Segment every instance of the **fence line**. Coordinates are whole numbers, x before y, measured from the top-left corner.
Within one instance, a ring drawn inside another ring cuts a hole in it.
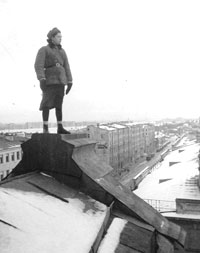
[[[160,212],[175,212],[176,210],[176,205],[175,201],[160,200],[154,199],[144,199],[144,201],[148,203],[150,205],[155,209]]]

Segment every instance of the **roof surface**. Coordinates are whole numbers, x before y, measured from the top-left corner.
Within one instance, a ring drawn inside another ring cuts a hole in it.
[[[1,253],[10,252],[14,253],[29,252],[60,252],[58,253],[66,252],[71,253],[80,252],[89,252],[103,222],[106,216],[107,208],[105,205],[79,192],[59,183],[54,179],[48,176],[43,175],[39,173],[35,173],[1,184],[0,191],[0,241]]]
[[[168,200],[173,210],[175,209],[175,204],[176,198],[193,199],[200,200],[200,191],[197,183],[199,175],[197,156],[198,158],[199,145],[185,137],[179,144],[177,149],[169,153],[165,158],[158,169],[153,171],[153,173],[149,174],[140,184],[138,188],[133,192],[144,199],[150,199],[159,201],[161,210],[163,205],[165,205]],[[175,212],[171,214],[171,215],[175,215]],[[151,191],[148,190],[151,189]]]
[[[128,127],[120,124],[113,123],[115,124],[111,124],[110,126],[118,129],[124,129]]]
[[[117,245],[117,252],[154,252],[156,242],[162,248],[169,244],[174,247],[167,238],[169,237],[183,245],[185,240],[185,231],[177,225],[169,221],[144,201],[114,179],[111,174],[113,169],[99,159],[95,152],[95,142],[84,139],[68,139],[68,135],[42,134],[34,134],[30,140],[22,144],[23,156],[21,161],[13,170],[6,180],[0,184],[0,247],[2,253],[41,252],[76,252],[80,253],[91,252],[96,252],[103,239],[104,232],[108,231],[105,241],[110,241],[109,236],[120,224],[121,229],[111,241]],[[126,222],[114,218],[128,220]]]
[[[15,147],[20,145],[22,143],[19,141],[11,141],[7,140],[3,137],[4,138],[0,137],[0,151],[3,150],[4,150]]]
[[[115,131],[116,129],[115,128],[108,125],[100,125],[99,128],[110,131]]]

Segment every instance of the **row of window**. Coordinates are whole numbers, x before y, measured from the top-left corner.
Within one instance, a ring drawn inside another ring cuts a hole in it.
[[[17,151],[15,152],[3,154],[0,154],[0,164],[7,163],[12,161],[16,161],[21,159],[21,151]]]

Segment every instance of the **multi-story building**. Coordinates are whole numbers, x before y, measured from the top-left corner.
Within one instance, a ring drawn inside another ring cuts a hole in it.
[[[151,154],[155,153],[155,126],[152,124],[144,124],[143,127],[144,143],[144,149],[146,150],[144,150],[147,155],[151,155]]]
[[[12,170],[22,158],[22,152],[20,144],[20,142],[12,140],[10,137],[2,136],[0,138],[0,181],[9,174]]]
[[[119,160],[118,153],[118,134],[117,129],[108,125],[100,125],[98,124],[97,126],[91,125],[87,127],[87,129],[88,137],[97,141],[96,149],[96,152],[101,159],[112,166],[112,167],[117,169],[118,165],[118,158]]]
[[[143,133],[143,125],[141,124],[137,124],[132,122],[130,123],[126,123],[125,125],[129,127],[130,135],[129,134],[130,140],[130,145],[131,155],[132,159],[131,162],[137,162],[138,160],[139,159],[144,156],[144,154],[145,146],[144,148],[145,143]]]
[[[154,126],[150,124],[123,123],[111,123],[102,125],[98,124],[97,126],[92,125],[87,127],[88,137],[97,141],[96,149],[96,153],[106,162],[116,169],[121,169],[132,163],[137,162],[141,158],[153,153],[155,148],[155,133]]]
[[[117,162],[118,160],[117,168],[123,168],[127,165],[129,164],[129,145],[128,147],[129,139],[129,131],[128,127],[120,124],[114,123],[109,125],[117,130],[117,151],[118,157]]]

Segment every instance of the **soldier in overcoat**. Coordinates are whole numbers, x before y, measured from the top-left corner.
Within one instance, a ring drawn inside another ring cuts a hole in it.
[[[43,133],[48,133],[49,131],[48,127],[49,113],[50,109],[55,108],[56,117],[57,121],[57,133],[62,134],[69,134],[71,133],[64,128],[62,122],[62,106],[63,102],[64,94],[68,94],[72,86],[72,76],[69,63],[68,58],[64,49],[62,48],[61,43],[62,36],[60,31],[58,28],[54,28],[47,33],[48,40],[47,38],[48,45],[41,47],[38,52],[36,58],[34,67],[36,72],[37,78],[40,83],[40,87],[42,91],[42,100],[39,108],[42,112],[43,126]],[[64,90],[67,86],[66,91]]]

